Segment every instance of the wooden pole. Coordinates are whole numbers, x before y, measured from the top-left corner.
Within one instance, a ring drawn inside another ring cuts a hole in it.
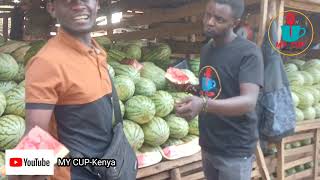
[[[268,0],[261,0],[261,4],[260,9],[261,9],[260,14],[260,19],[259,30],[257,42],[258,45],[261,46],[263,42],[265,34],[267,28],[266,23],[267,25],[268,13]]]

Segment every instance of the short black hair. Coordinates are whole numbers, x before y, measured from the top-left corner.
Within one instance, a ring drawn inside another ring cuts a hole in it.
[[[212,1],[216,3],[228,5],[231,7],[233,14],[234,18],[238,19],[241,18],[244,12],[245,6],[244,0],[209,0]]]

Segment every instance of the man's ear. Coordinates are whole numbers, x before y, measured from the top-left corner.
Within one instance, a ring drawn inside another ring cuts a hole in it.
[[[54,2],[50,1],[48,1],[46,7],[47,10],[50,15],[54,18],[56,18],[56,13],[54,5]]]

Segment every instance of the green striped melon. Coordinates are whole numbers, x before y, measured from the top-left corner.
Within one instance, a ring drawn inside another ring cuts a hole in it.
[[[317,119],[320,118],[320,104],[316,104],[314,107],[314,108],[316,112],[316,117]]]
[[[178,102],[185,98],[186,98],[190,96],[191,96],[193,95],[189,93],[179,92],[172,92],[170,93],[173,98],[175,102]]]
[[[291,88],[293,92],[297,95],[300,101],[298,107],[302,109],[306,109],[308,107],[312,106],[315,102],[315,100],[311,92],[303,90],[303,88],[295,87],[292,86]]]
[[[198,77],[199,73],[200,63],[200,58],[198,58],[188,61],[191,71]]]
[[[119,103],[122,117],[124,117],[125,111],[125,107],[122,101],[119,100]]]
[[[181,139],[182,141],[186,142],[186,143],[196,139],[199,139],[199,137],[195,135],[188,134],[188,135]]]
[[[142,127],[145,137],[145,143],[146,143],[152,146],[159,146],[166,142],[169,137],[170,133],[170,130],[166,122],[166,121],[159,117],[154,117],[151,121],[147,123],[142,125]]]
[[[157,90],[163,90],[166,88],[167,84],[167,82],[165,76],[165,71],[160,68],[153,63],[151,62],[146,62],[142,63],[144,67],[142,69],[140,73],[141,73],[141,77],[143,77],[151,80],[155,83]]]
[[[156,110],[156,116],[160,117],[164,117],[170,114],[172,111],[174,107],[174,100],[172,96],[168,92],[164,91],[157,91],[155,94],[150,97],[153,102],[154,102]]]
[[[316,111],[313,107],[309,107],[305,109],[302,109],[302,111],[304,115],[304,119],[307,120],[314,120],[316,117]]]
[[[118,96],[121,101],[125,101],[132,97],[134,95],[135,87],[134,83],[129,77],[125,76],[116,76],[114,79],[114,85],[117,92]]]
[[[24,57],[29,49],[32,47],[28,45],[25,46],[21,47],[16,50],[11,54],[15,59],[18,63],[20,63],[24,64],[25,59],[24,58]]]
[[[177,115],[172,114],[168,116],[165,119],[169,127],[170,131],[170,137],[180,139],[184,137],[188,134],[189,130],[189,126],[187,121],[183,118],[175,116]]]
[[[20,82],[25,79],[25,71],[24,64],[19,63],[19,65],[18,63],[19,68],[18,72],[13,79],[14,81],[19,82]]]
[[[108,71],[111,78],[114,79],[115,75],[115,73],[114,68],[110,65],[108,65]]]
[[[0,151],[0,180],[7,180],[9,179],[5,176],[1,176],[5,170],[5,153]]]
[[[139,124],[143,124],[147,123],[154,117],[156,112],[155,107],[155,105],[150,98],[144,96],[138,95],[136,96],[134,96],[125,103],[125,107],[126,111],[125,112],[125,116],[126,118],[135,122]]]
[[[298,71],[298,68],[295,64],[291,63],[287,63],[289,64],[285,64],[284,67],[286,73],[289,73]]]
[[[144,141],[144,134],[142,128],[136,123],[132,121],[128,120],[124,120],[123,123],[124,132],[127,139],[129,143],[134,150],[137,150],[143,145]]]
[[[5,93],[14,88],[18,85],[15,81],[0,81],[0,92]]]
[[[299,86],[303,86],[305,82],[304,76],[299,72],[290,72],[292,73],[287,73],[287,75],[290,85]]]
[[[21,81],[18,85],[19,86],[23,86],[24,88],[25,84],[25,80]],[[0,83],[1,85],[1,81]],[[0,91],[1,91],[1,90],[0,89]]]
[[[4,113],[7,114],[11,114],[16,115],[21,117],[25,117],[25,88],[20,86],[17,87],[9,91],[5,94],[7,103],[7,105]]]
[[[303,112],[299,109],[297,108],[295,108],[296,121],[303,121],[305,119],[304,116]]]
[[[299,104],[300,100],[298,96],[295,94],[297,93],[291,92],[292,98],[295,106],[296,108]]]
[[[300,71],[301,75],[302,74],[304,78],[304,85],[313,85],[314,81],[314,79],[312,75],[308,72],[304,71]]]
[[[0,80],[4,81],[13,80],[14,76],[15,77],[19,70],[19,67],[17,63],[13,57],[11,55],[7,54],[0,53]]]
[[[156,86],[152,80],[145,78],[141,77],[135,84],[135,95],[151,96],[152,95],[156,92]]]
[[[15,147],[18,144],[22,137],[25,131],[25,122],[23,118],[15,115],[7,115],[0,117],[0,149],[2,150],[11,149]]]
[[[184,143],[185,142],[180,139],[173,138],[169,138],[165,143],[160,146],[163,148],[170,146],[180,145]]]
[[[306,69],[305,71],[311,74],[314,80],[314,83],[319,83],[320,81],[320,69],[316,68],[308,68],[310,69]]]
[[[4,94],[0,92],[0,116],[3,115],[4,112],[6,108],[7,102],[6,103],[6,98]]]
[[[199,126],[198,121],[199,123],[198,119],[198,115],[197,117],[193,119],[189,122],[188,121],[189,127],[189,134],[194,135],[198,135],[199,137]]]
[[[305,61],[298,59],[292,59],[287,62],[290,63],[295,64],[298,68],[300,71],[305,63]]]
[[[11,40],[12,41],[7,41],[5,44],[0,47],[0,53],[5,53],[10,54],[21,47],[28,45],[28,43],[26,42]]]
[[[120,76],[123,75],[131,78],[134,82],[138,82],[138,81],[140,78],[140,72],[132,66],[130,65],[126,65],[120,64],[120,65],[113,67],[115,72],[116,76]]]
[[[303,71],[310,68],[315,68],[320,69],[320,60],[318,59],[311,59],[313,60],[306,61],[301,68]]]

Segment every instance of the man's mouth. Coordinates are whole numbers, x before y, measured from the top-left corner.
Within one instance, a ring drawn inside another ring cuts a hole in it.
[[[73,19],[77,21],[80,20],[88,20],[89,18],[89,16],[87,15],[80,15],[73,18]]]

